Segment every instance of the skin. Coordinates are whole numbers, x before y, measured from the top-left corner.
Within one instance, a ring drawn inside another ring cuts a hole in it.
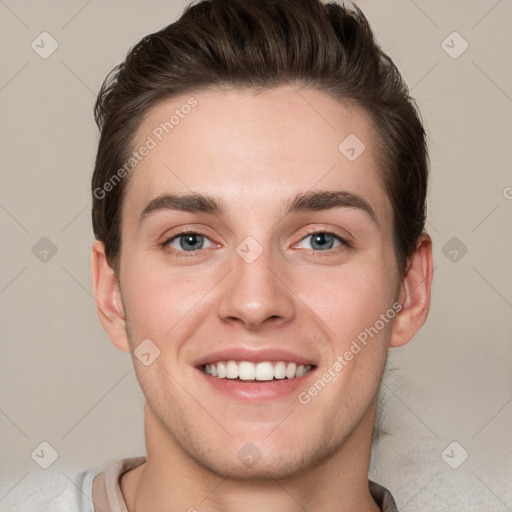
[[[141,161],[130,177],[122,210],[122,241],[119,281],[106,259],[102,242],[95,242],[92,253],[92,275],[99,317],[114,346],[128,353],[147,337],[160,349],[160,356],[148,367],[133,357],[136,375],[146,398],[145,421],[147,463],[123,475],[121,486],[129,511],[198,510],[221,511],[379,511],[368,490],[368,468],[378,392],[389,348],[404,346],[424,323],[429,309],[432,272],[432,247],[429,235],[422,235],[403,279],[398,275],[392,241],[392,209],[378,173],[376,144],[370,117],[361,109],[338,101],[319,91],[281,87],[258,93],[244,90],[206,91],[194,95],[199,105]],[[250,404],[222,396],[206,383],[192,364],[200,357],[225,347],[282,348],[316,360],[315,378],[306,377],[300,391],[305,391],[350,347],[353,340],[398,301],[403,309],[306,405],[299,403],[296,396]],[[375,211],[376,223],[360,208],[348,207],[286,215],[284,204],[297,194],[311,190],[348,191],[363,197]],[[148,203],[162,193],[192,193],[213,194],[227,205],[225,216],[170,210],[155,211],[140,224],[139,217]],[[189,99],[188,95],[155,105],[140,125],[134,147],[142,145],[151,131]],[[195,256],[179,257],[180,239],[163,246],[182,227],[207,236]],[[352,163],[337,148],[348,134],[356,134],[367,149]],[[249,264],[234,250],[249,235],[261,245],[262,254]],[[255,467],[246,467],[236,455],[250,441],[262,455]],[[347,238],[350,248],[329,237],[330,246],[313,251],[313,230]]]

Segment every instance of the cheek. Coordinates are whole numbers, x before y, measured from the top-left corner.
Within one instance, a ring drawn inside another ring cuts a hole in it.
[[[355,337],[364,329],[374,324],[381,314],[385,313],[392,305],[392,291],[390,283],[383,269],[369,265],[367,266],[354,266],[340,267],[323,274],[317,273],[313,276],[303,276],[301,290],[298,294],[304,302],[324,323],[330,330],[332,336],[342,345]]]
[[[149,338],[162,339],[170,336],[175,326],[182,326],[181,322],[189,316],[198,302],[214,281],[212,276],[208,278],[206,274],[184,268],[178,269],[163,269],[157,265],[153,265],[148,257],[147,261],[132,262],[124,267],[123,299],[125,303],[130,326],[130,332],[134,338],[135,343],[140,339]]]

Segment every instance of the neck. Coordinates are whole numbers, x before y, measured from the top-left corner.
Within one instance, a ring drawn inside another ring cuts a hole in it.
[[[336,452],[314,466],[306,468],[300,474],[280,479],[238,479],[215,473],[197,462],[180,448],[147,405],[145,412],[145,430],[147,453],[146,463],[122,476],[121,488],[129,512],[136,512],[150,510],[155,512],[177,510],[196,512],[207,509],[213,512],[276,510],[284,512],[301,512],[305,510],[324,512],[333,510],[333,503],[337,512],[346,512],[356,510],[360,512],[379,512],[379,508],[373,500],[368,487],[368,471],[376,405],[376,398],[359,423]]]

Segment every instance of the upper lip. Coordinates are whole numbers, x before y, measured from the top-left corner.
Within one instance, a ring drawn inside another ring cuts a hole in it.
[[[202,357],[196,360],[193,365],[197,367],[207,364],[215,363],[221,361],[236,360],[234,361],[265,362],[277,362],[281,361],[288,362],[294,362],[299,364],[316,366],[315,362],[310,358],[291,352],[280,349],[269,348],[265,349],[252,349],[239,347],[229,348],[216,351]]]

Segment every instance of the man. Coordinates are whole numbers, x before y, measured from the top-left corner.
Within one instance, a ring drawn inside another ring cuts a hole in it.
[[[428,163],[424,129],[396,67],[375,43],[363,12],[313,0],[211,0],[191,6],[177,22],[141,40],[104,84],[95,107],[101,134],[93,180],[93,223],[96,239],[92,253],[92,279],[100,320],[115,347],[132,354],[136,374],[145,397],[145,433],[147,456],[119,460],[98,475],[86,475],[82,492],[92,497],[95,511],[352,511],[397,511],[393,496],[381,486],[367,479],[379,388],[389,348],[405,345],[423,324],[428,314],[432,273],[431,238],[424,232]]]

